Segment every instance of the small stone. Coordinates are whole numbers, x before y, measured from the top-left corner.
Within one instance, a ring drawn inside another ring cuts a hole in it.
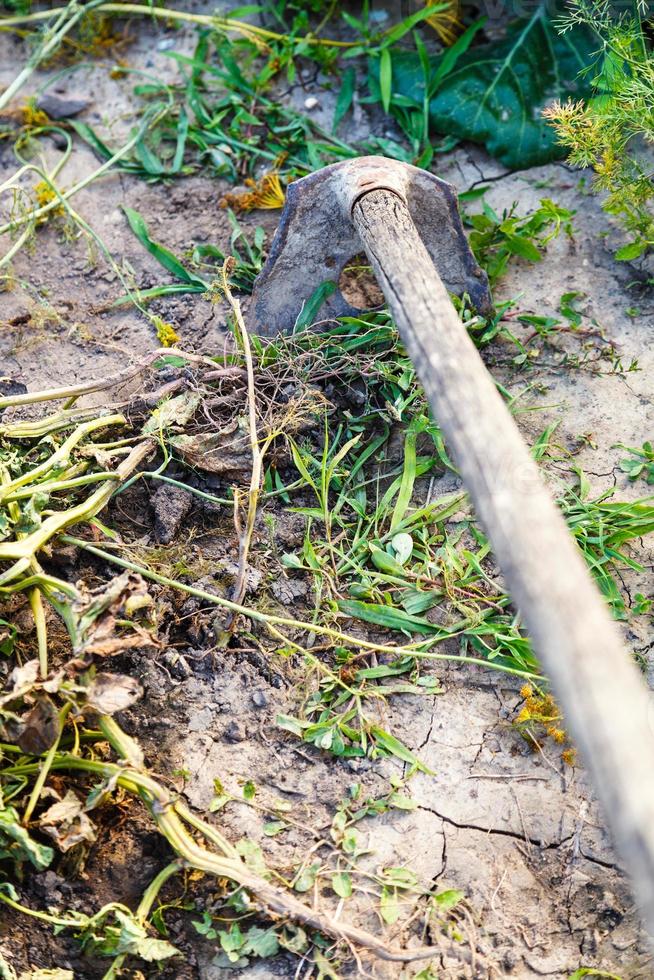
[[[508,950],[504,955],[502,963],[503,966],[506,971],[510,971],[514,970],[518,963],[518,958],[513,950]]]
[[[78,115],[90,105],[89,101],[84,99],[59,97],[55,95],[46,93],[37,100],[37,108],[47,114],[50,119],[57,120],[71,118]]]
[[[262,708],[266,706],[268,702],[265,693],[260,690],[256,690],[252,696],[252,700],[255,706],[259,708]]]
[[[317,108],[319,104],[318,99],[314,96],[310,96],[305,100],[304,105],[305,109],[309,110],[309,111],[313,110]]]
[[[227,726],[224,732],[224,739],[230,742],[237,743],[246,740],[246,733],[242,724],[236,721],[232,721]]]

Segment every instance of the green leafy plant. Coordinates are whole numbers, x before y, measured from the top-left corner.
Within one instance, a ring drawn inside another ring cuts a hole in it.
[[[558,102],[545,110],[544,116],[552,125],[561,145],[567,151],[569,163],[581,167],[592,167],[595,173],[594,186],[604,194],[602,205],[607,212],[617,218],[630,240],[616,252],[618,260],[632,260],[646,252],[654,243],[653,185],[646,147],[654,142],[654,56],[651,38],[644,26],[650,4],[636,0],[628,11],[616,11],[609,1],[573,0],[568,14],[561,22],[561,38],[570,37],[580,26],[593,32],[598,52],[584,73],[591,88],[581,99]]]
[[[503,276],[512,257],[516,257],[532,262],[540,262],[548,243],[563,233],[569,237],[573,236],[573,220],[575,212],[560,206],[550,199],[542,198],[538,208],[528,215],[518,215],[515,204],[500,216],[484,200],[480,214],[464,213],[464,221],[472,229],[469,236],[470,245],[478,261],[486,271],[492,286]],[[472,195],[462,194],[463,201],[471,200]],[[474,193],[475,197],[482,196],[486,188]]]
[[[559,35],[550,18],[547,4],[538,4],[531,19],[511,24],[505,39],[468,49],[474,33],[482,24],[475,25],[446,52],[434,59],[428,59],[422,51],[399,53],[393,59],[393,99],[401,118],[407,108],[421,109],[435,132],[482,143],[490,153],[508,167],[521,168],[537,165],[562,156],[563,152],[539,112],[552,98],[568,96],[570,83],[575,86],[577,97],[583,97],[589,90],[588,82],[578,74],[586,67],[593,45],[592,34],[582,25],[577,25],[564,35]]]
[[[631,454],[631,458],[625,458],[620,461],[620,469],[628,475],[630,480],[634,481],[640,478],[645,480],[649,485],[654,484],[654,447],[649,440],[643,443],[641,448],[626,446],[622,444],[617,444],[617,448],[625,449]]]

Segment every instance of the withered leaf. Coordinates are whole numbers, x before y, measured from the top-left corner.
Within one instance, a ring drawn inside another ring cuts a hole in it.
[[[253,462],[248,432],[235,421],[218,432],[193,435],[181,435],[172,437],[170,441],[178,454],[185,462],[203,471],[215,474],[228,475],[236,477],[249,473]]]
[[[22,751],[32,755],[40,755],[49,750],[60,734],[60,723],[58,713],[54,704],[47,695],[41,695],[28,713],[23,717],[21,731],[17,742]]]
[[[39,672],[39,664],[38,660],[31,660],[21,666],[15,667],[9,676],[9,682],[8,687],[0,697],[0,707],[22,697],[32,689],[37,679]]]
[[[81,590],[82,598],[73,602],[73,613],[77,621],[78,641],[76,647],[77,654],[83,652],[104,656],[111,656],[121,651],[155,644],[156,640],[151,634],[136,623],[132,623],[129,633],[121,635],[116,634],[116,620],[129,618],[130,614],[151,602],[145,581],[137,574],[125,572],[98,590]]]
[[[51,806],[42,815],[39,820],[39,824],[46,834],[52,837],[60,850],[64,852],[83,841],[92,842],[96,839],[96,835],[94,825],[86,813],[84,806],[72,790],[68,790],[64,798]]]
[[[162,430],[167,430],[173,427],[180,428],[189,422],[197,410],[202,400],[200,393],[188,391],[174,397],[165,399],[156,407],[150,418],[145,424],[142,430],[143,435],[157,434]]]
[[[87,797],[84,808],[87,811],[93,810],[107,801],[115,791],[118,783],[119,773],[116,772],[93,787]]]
[[[104,673],[98,673],[92,681],[86,690],[87,704],[100,714],[112,714],[123,710],[130,706],[143,695],[143,689],[137,680],[127,675]]]

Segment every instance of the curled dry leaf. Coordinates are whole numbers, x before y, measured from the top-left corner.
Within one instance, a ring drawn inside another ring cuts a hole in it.
[[[22,697],[30,691],[35,685],[39,672],[39,665],[38,660],[31,660],[21,666],[15,667],[9,676],[9,684],[7,689],[0,697],[0,707],[5,705]]]
[[[59,849],[64,852],[83,841],[92,842],[96,839],[95,829],[91,820],[87,815],[83,804],[72,790],[68,790],[64,798],[51,806],[42,815],[39,820],[39,824],[43,831],[53,838]]]
[[[56,693],[60,690],[62,683],[65,679],[65,673],[63,670],[59,670],[42,683],[41,686],[44,691],[51,694]]]
[[[21,750],[31,755],[40,755],[49,750],[59,736],[61,727],[58,712],[54,704],[47,695],[40,695],[34,705],[22,719],[20,732],[17,742]]]
[[[106,673],[98,673],[86,690],[87,705],[99,713],[111,715],[129,707],[143,695],[143,689],[137,680],[126,675]]]
[[[202,397],[200,393],[188,391],[174,397],[163,400],[152,413],[151,417],[145,424],[142,430],[143,435],[157,434],[173,427],[180,429],[190,421],[201,403]]]
[[[154,645],[157,641],[148,631],[136,623],[132,623],[128,634],[116,635],[116,620],[127,618],[138,609],[152,603],[145,581],[137,574],[125,572],[99,590],[80,589],[81,598],[73,603],[73,614],[77,622],[77,637],[76,652],[107,656],[112,656],[124,650]]]
[[[203,434],[174,436],[169,440],[178,454],[186,463],[205,472],[236,477],[250,473],[252,462],[252,452],[248,435],[246,429],[242,427],[238,420],[217,432]]]
[[[84,808],[86,811],[90,811],[102,805],[109,800],[112,795],[116,790],[118,783],[119,774],[116,772],[93,787],[87,797]],[[143,758],[135,765],[138,769],[143,762]],[[130,759],[130,764],[133,764]]]

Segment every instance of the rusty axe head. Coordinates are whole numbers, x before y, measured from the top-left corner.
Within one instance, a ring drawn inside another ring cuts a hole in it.
[[[384,157],[368,156],[336,163],[290,184],[284,209],[266,262],[254,285],[251,309],[254,330],[265,337],[292,330],[304,306],[322,284],[330,281],[337,286],[342,270],[362,248],[351,218],[352,210],[357,200],[372,190],[383,189],[392,191],[404,199],[419,233],[446,288],[457,295],[467,294],[473,307],[482,314],[490,311],[491,302],[487,278],[475,260],[464,234],[455,191],[451,185],[426,171]],[[318,315],[322,320],[361,312],[350,305],[336,287],[324,300]]]

